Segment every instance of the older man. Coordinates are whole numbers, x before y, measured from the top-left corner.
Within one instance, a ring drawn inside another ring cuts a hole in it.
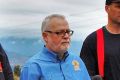
[[[73,54],[72,54],[67,51],[70,45],[70,39],[73,33],[73,32],[69,27],[68,23],[63,15],[56,14],[52,14],[54,15],[47,16],[42,23],[42,29],[41,27],[42,33],[42,35],[45,42],[45,46],[43,47],[42,51],[34,56],[28,61],[27,62],[24,66],[22,70],[20,79],[23,80],[90,80],[90,78],[87,71],[85,66],[81,59],[77,55]]]

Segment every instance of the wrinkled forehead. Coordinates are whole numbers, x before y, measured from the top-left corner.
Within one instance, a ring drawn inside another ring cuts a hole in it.
[[[120,0],[114,0],[110,2],[113,3],[118,3],[119,5],[120,1]]]
[[[120,6],[120,2],[112,2],[112,3],[117,5]]]

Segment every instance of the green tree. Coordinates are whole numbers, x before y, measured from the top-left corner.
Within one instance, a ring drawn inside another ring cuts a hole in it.
[[[20,72],[21,70],[20,65],[15,65],[14,70],[14,75],[18,76],[19,77],[20,76]]]

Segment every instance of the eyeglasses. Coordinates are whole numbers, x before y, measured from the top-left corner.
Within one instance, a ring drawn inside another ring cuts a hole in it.
[[[65,31],[55,31],[57,32],[49,31],[44,31],[47,32],[52,33],[58,35],[59,36],[63,36],[61,37],[65,36],[66,32],[69,36],[72,36],[74,31],[72,30],[67,30]]]

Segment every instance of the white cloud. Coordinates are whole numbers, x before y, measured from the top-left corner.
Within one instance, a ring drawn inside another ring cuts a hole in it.
[[[70,24],[71,28],[75,30],[75,34],[74,39],[76,39],[75,35],[76,36],[81,35],[81,38],[85,39],[84,38],[87,34],[101,26],[106,24],[106,14],[104,10],[104,1],[100,0],[96,0],[91,1],[87,0],[0,0],[0,31],[1,37],[7,36],[24,37],[36,37],[40,36],[40,29],[41,23],[44,17],[48,15],[53,13],[57,13],[62,14],[66,16]],[[82,34],[82,35],[80,34],[81,32]]]

